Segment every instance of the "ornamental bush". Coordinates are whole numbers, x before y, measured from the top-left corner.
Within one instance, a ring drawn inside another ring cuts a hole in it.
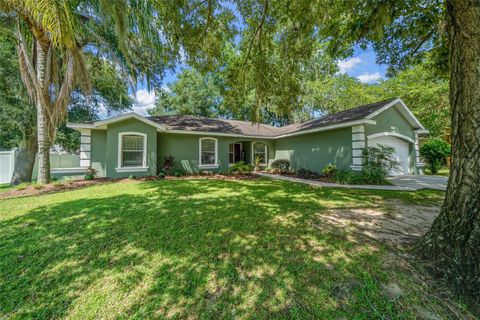
[[[336,173],[337,172],[337,168],[336,165],[329,163],[331,164],[326,165],[322,170],[323,175],[328,178],[329,178],[333,177]]]
[[[442,166],[446,165],[446,157],[451,154],[451,147],[448,143],[443,140],[438,138],[434,138],[425,143],[420,149],[420,155],[425,159],[432,174],[436,174]]]
[[[298,177],[306,179],[317,179],[321,176],[318,173],[307,169],[302,168],[298,170],[297,175]]]
[[[289,172],[290,166],[290,164],[288,160],[284,159],[280,159],[273,161],[271,165],[272,170],[274,173],[278,173],[283,174]]]

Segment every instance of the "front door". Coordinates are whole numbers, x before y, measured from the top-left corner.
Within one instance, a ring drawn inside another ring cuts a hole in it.
[[[242,147],[240,143],[235,143],[234,146],[234,161],[235,163],[239,161],[241,161],[241,151]]]

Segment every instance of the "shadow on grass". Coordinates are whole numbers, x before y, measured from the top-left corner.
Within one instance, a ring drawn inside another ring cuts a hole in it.
[[[99,317],[174,318],[196,317],[203,318],[310,318],[360,314],[369,318],[379,311],[386,315],[396,315],[395,304],[381,297],[377,280],[385,280],[378,249],[360,241],[356,244],[345,240],[346,230],[340,230],[334,235],[311,224],[314,214],[325,209],[324,203],[336,206],[367,206],[373,197],[367,193],[330,189],[313,189],[293,184],[263,180],[252,182],[234,181],[179,180],[144,182],[126,187],[143,189],[141,194],[124,193],[102,197],[67,200],[35,209],[27,213],[0,223],[0,315],[31,318],[58,318],[62,317],[85,318]],[[372,309],[361,304],[364,297],[376,305]]]

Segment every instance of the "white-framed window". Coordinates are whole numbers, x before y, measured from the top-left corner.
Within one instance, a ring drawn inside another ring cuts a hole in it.
[[[218,167],[218,140],[214,138],[199,138],[199,166],[208,167]]]
[[[252,159],[252,163],[254,163],[256,158],[259,157],[260,157],[261,160],[259,164],[266,165],[268,160],[267,145],[263,143],[258,142],[254,142],[253,144],[252,142],[252,154],[253,158]]]
[[[147,152],[146,148],[147,144],[147,135],[143,133],[135,132],[119,132],[118,153],[118,163],[117,172],[125,171],[124,172],[139,170],[148,170],[146,158]]]

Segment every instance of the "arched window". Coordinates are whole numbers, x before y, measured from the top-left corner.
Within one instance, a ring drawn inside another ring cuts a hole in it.
[[[268,161],[267,145],[263,143],[258,142],[254,142],[253,144],[252,142],[252,153],[253,157],[252,159],[252,163],[254,163],[256,158],[258,157],[261,159],[260,164],[262,165],[266,165]]]
[[[199,166],[218,166],[218,143],[217,139],[213,138],[200,138],[199,143]]]
[[[147,164],[146,157],[147,135],[143,133],[133,132],[120,132],[119,135],[119,142],[118,165],[118,169],[139,168],[146,168]]]

